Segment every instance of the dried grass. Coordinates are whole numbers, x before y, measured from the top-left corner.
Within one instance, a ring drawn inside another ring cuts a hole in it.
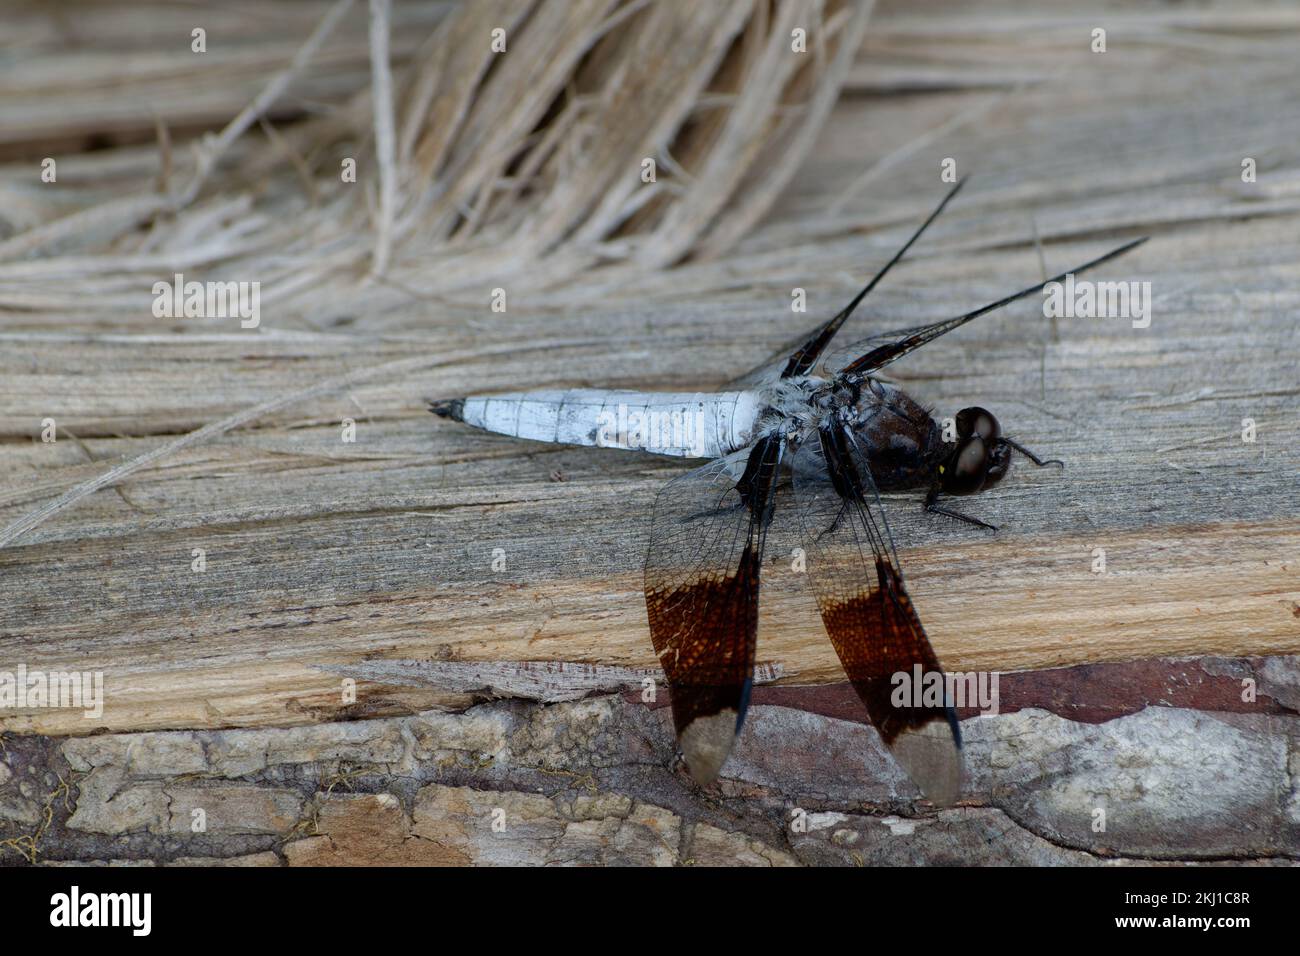
[[[13,163],[0,178],[0,320],[11,329],[56,329],[75,313],[78,326],[141,330],[152,324],[152,285],[182,271],[188,279],[259,281],[265,328],[326,327],[340,317],[468,296],[483,300],[492,286],[533,290],[539,300],[559,307],[590,295],[583,284],[599,271],[595,288],[653,280],[676,262],[721,256],[767,210],[809,149],[860,46],[872,4],[866,0],[727,0],[726,4],[655,3],[633,0],[484,0],[448,7],[339,3],[281,5],[257,17],[134,6],[110,23],[94,7],[51,22],[38,10],[14,21],[17,42],[49,42],[48,28],[66,33],[69,49],[38,76],[12,77],[0,96],[20,105],[0,142],[12,156],[49,145],[59,164],[59,185],[32,185],[32,161]],[[82,484],[0,531],[0,547],[76,500],[172,453],[246,424],[272,409],[393,369],[385,365],[249,408],[165,444]],[[61,151],[107,131],[126,144],[152,135],[156,144],[68,155]],[[207,28],[210,54],[187,49],[192,26]],[[230,96],[264,73],[259,89],[236,111]],[[791,54],[791,30],[799,25],[810,37],[807,55]],[[264,38],[231,51],[227,38],[261,27]],[[357,183],[341,182],[341,163],[356,159]],[[235,114],[216,134],[201,132],[220,113]],[[491,50],[493,29],[505,29],[506,53]],[[645,158],[656,160],[656,183],[641,181]],[[369,83],[356,68],[363,49],[369,59]]]
[[[59,313],[88,305],[107,318],[149,318],[150,284],[182,267],[211,278],[258,279],[277,316],[299,316],[316,325],[361,309],[374,311],[417,296],[442,297],[490,283],[545,289],[558,300],[590,270],[612,265],[638,273],[655,272],[689,257],[720,255],[767,209],[811,145],[861,42],[871,3],[794,0],[774,6],[750,0],[711,5],[614,0],[531,2],[484,0],[447,9],[417,46],[388,47],[393,25],[388,1],[369,3],[370,86],[313,104],[313,114],[281,129],[266,119],[319,57],[340,58],[340,45],[327,43],[363,9],[341,0],[320,16],[282,68],[218,133],[181,141],[176,130],[192,120],[137,115],[135,127],[157,130],[157,151],[105,151],[80,157],[69,189],[23,190],[22,215],[10,217],[0,249],[0,308]],[[813,37],[806,57],[790,54],[790,30],[799,24]],[[358,183],[340,183],[340,161],[357,159]],[[220,86],[224,77],[194,68],[189,83]],[[641,182],[642,159],[657,159],[657,183]],[[507,53],[490,51],[491,32],[506,29]],[[162,88],[132,91],[143,103],[162,99]],[[176,84],[175,69],[159,72],[159,84]],[[17,175],[8,175],[0,189],[18,191]],[[366,281],[372,275],[392,278],[389,286]]]

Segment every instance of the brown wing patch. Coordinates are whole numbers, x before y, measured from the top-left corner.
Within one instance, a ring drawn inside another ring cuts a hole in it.
[[[784,446],[775,438],[764,438],[748,450],[690,472],[667,484],[656,500],[645,574],[645,594],[652,641],[667,677],[677,735],[691,773],[699,783],[708,783],[718,774],[742,725],[749,698],[756,641],[762,548],[771,514],[776,472]]]
[[[891,745],[902,730],[947,716],[942,710],[896,707],[892,699],[895,688],[894,675],[913,672],[918,663],[925,674],[940,672],[940,666],[898,574],[890,563],[876,559],[877,587],[864,590],[845,601],[828,601],[822,612],[825,627],[845,671],[886,744]]]
[[[736,574],[718,578],[705,578],[668,592],[647,590],[646,598],[652,641],[672,691],[672,709],[676,728],[684,728],[700,716],[709,716],[737,705],[740,689],[752,676],[753,656],[752,645],[757,625],[757,595],[759,588],[759,567],[753,548],[747,543],[743,549]]]
[[[827,432],[802,444],[793,461],[795,495],[809,555],[808,571],[825,627],[848,676],[890,752],[928,797],[938,803],[951,803],[959,795],[961,774],[960,731],[953,711],[940,695],[937,701],[914,697],[916,675],[927,681],[944,680],[939,664],[905,588],[869,466],[849,434]]]

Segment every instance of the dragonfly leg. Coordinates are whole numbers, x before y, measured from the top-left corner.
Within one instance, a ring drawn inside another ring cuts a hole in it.
[[[943,515],[955,519],[967,522],[994,532],[998,530],[996,526],[952,509],[948,508],[937,503],[939,491],[935,487],[928,495],[925,504],[925,510],[930,513]]]
[[[841,506],[835,517],[829,526],[816,536],[819,541],[824,537],[834,532],[838,529],[845,517],[848,511],[848,501],[842,501]]]

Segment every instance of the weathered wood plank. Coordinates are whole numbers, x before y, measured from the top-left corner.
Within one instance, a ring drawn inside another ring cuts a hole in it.
[[[342,698],[337,671],[362,660],[571,661],[630,668],[654,666],[638,583],[651,500],[682,464],[649,456],[542,446],[474,433],[426,414],[424,397],[553,385],[684,387],[720,385],[846,299],[940,193],[939,160],[950,155],[974,178],[948,216],[868,303],[846,336],[933,319],[991,300],[1140,233],[1154,239],[1103,277],[1151,281],[1155,301],[1150,329],[1115,319],[1046,321],[1034,300],[988,317],[899,364],[896,378],[947,415],[971,402],[994,408],[1013,437],[1069,462],[1065,473],[1021,468],[969,509],[1002,527],[996,538],[921,515],[916,498],[891,498],[889,511],[915,600],[947,667],[1003,670],[1161,655],[1300,653],[1300,322],[1300,162],[1291,21],[1270,22],[1271,36],[1225,36],[1221,22],[1193,24],[1197,39],[1223,43],[1221,59],[1186,56],[1181,13],[1111,27],[1111,53],[1088,54],[1086,24],[1054,7],[1048,29],[1013,32],[980,16],[924,19],[880,10],[858,64],[867,73],[879,46],[905,36],[906,55],[942,62],[955,37],[972,37],[1010,55],[1050,34],[1056,72],[1029,89],[1009,88],[991,56],[954,88],[931,92],[845,97],[779,206],[726,258],[648,274],[597,270],[581,283],[512,289],[508,313],[489,312],[489,291],[511,273],[434,300],[366,290],[340,296],[330,317],[268,303],[256,334],[70,304],[38,315],[16,309],[16,293],[57,294],[62,260],[0,262],[10,309],[0,314],[0,526],[116,462],[237,410],[346,372],[422,353],[467,360],[290,408],[156,465],[52,518],[0,552],[0,666],[104,670],[108,696],[102,721],[51,709],[3,716],[0,727],[53,733],[308,722],[464,702],[443,690],[362,683],[357,705]],[[775,529],[758,653],[793,682],[836,681],[840,672],[801,577],[790,570],[791,528]],[[56,445],[35,440],[47,415],[64,430]],[[792,287],[808,289],[810,314],[789,313]],[[1242,157],[1258,158],[1259,182],[1240,182]],[[357,420],[357,442],[341,443],[341,419]],[[207,571],[191,572],[192,548],[206,550]],[[1105,548],[1107,574],[1093,574],[1094,548]],[[1240,440],[1244,418],[1257,422],[1257,441]]]

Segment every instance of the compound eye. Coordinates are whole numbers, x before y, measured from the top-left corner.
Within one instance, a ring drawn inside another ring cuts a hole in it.
[[[951,472],[945,476],[944,491],[954,495],[964,495],[976,493],[983,487],[988,471],[988,447],[978,435],[972,435],[963,443],[951,462]]]
[[[987,445],[992,445],[1000,436],[1000,425],[992,413],[981,407],[967,407],[958,413],[956,419],[958,438],[965,438],[973,435],[979,437]]]

